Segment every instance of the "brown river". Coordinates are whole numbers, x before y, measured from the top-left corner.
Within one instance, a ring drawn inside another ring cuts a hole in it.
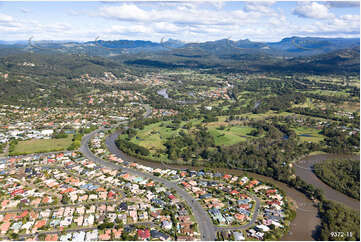
[[[303,180],[310,184],[322,190],[324,195],[326,199],[334,201],[342,204],[356,210],[360,210],[360,201],[356,199],[350,197],[334,189],[323,182],[316,176],[312,170],[313,165],[322,161],[332,159],[347,159],[360,160],[360,157],[356,155],[347,155],[325,154],[315,155],[309,156],[299,161],[295,165],[295,169],[297,177],[298,176]]]

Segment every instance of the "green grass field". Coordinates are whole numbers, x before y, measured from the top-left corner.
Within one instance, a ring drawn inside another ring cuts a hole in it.
[[[163,142],[168,138],[174,135],[178,134],[178,132],[182,129],[174,130],[170,128],[165,127],[172,122],[168,121],[165,121],[167,122],[159,122],[145,126],[143,130],[137,130],[137,135],[130,140],[132,142],[147,148],[152,153],[152,149],[165,149]],[[181,122],[181,128],[185,123],[186,122]],[[126,137],[125,134],[124,137]]]
[[[302,135],[302,134],[306,135],[310,135],[312,137],[299,136],[301,141],[304,142],[311,142],[318,143],[323,140],[324,140],[325,136],[324,136],[318,133],[321,131],[313,128],[303,127],[299,127],[297,128],[293,128],[297,135]]]
[[[144,147],[150,150],[151,156],[156,154],[158,150],[164,150],[167,148],[162,144],[169,138],[177,134],[182,130],[186,133],[190,131],[183,129],[183,126],[188,123],[192,124],[192,130],[194,126],[201,123],[207,126],[210,133],[214,138],[216,145],[230,146],[256,137],[248,135],[254,128],[248,126],[244,126],[241,122],[236,122],[230,125],[226,120],[229,116],[218,116],[218,122],[202,123],[202,120],[193,119],[189,121],[180,123],[179,129],[175,130],[171,128],[167,128],[167,125],[171,124],[171,121],[165,121],[159,122],[145,126],[143,130],[137,130],[136,136],[131,139],[131,142]],[[297,135],[309,135],[312,137],[300,136],[299,137],[302,142],[309,142],[307,141],[318,143],[326,138],[323,135],[319,134],[319,130],[311,128],[301,127],[297,128],[293,128]],[[264,114],[247,114],[239,115],[258,120],[273,116],[279,116],[296,115],[294,114],[285,112],[279,113],[272,111],[270,111]],[[128,135],[123,135],[119,137],[125,139]],[[223,130],[219,129],[220,126],[226,126]]]
[[[345,91],[347,90],[343,91],[336,91],[326,90],[322,90],[316,89],[318,90],[305,91],[305,93],[311,93],[320,95],[335,96],[346,96],[350,95]]]
[[[250,113],[238,115],[241,117],[246,117],[250,119],[258,120],[262,120],[268,117],[277,116],[281,116],[296,115],[293,113],[285,112],[281,112],[279,113],[275,111],[269,110],[268,112],[259,114],[256,114]]]
[[[166,139],[178,134],[182,130],[187,133],[189,131],[182,128],[186,123],[192,123],[193,127],[203,121],[201,120],[192,119],[192,120],[185,122],[181,122],[179,129],[175,130],[165,127],[172,122],[168,121],[160,122],[156,123],[145,126],[143,130],[137,130],[137,134],[130,141],[138,145],[145,147],[153,154],[155,153],[155,150],[159,149],[163,150],[166,148],[163,144],[166,140]],[[206,123],[206,125],[213,136],[215,140],[216,145],[223,145],[227,146],[235,144],[244,141],[253,137],[248,135],[254,129],[250,127],[237,125],[233,126],[229,126],[222,130],[217,129],[223,125],[227,127],[228,123],[224,121],[226,120],[227,116],[219,116],[217,122]],[[128,135],[121,135],[120,138],[126,138]]]
[[[67,138],[55,139],[34,139],[23,141],[19,141],[14,150],[12,153],[17,155],[22,154],[26,154],[37,153],[46,152],[57,151],[66,150],[68,146],[70,146],[72,142],[72,137],[74,136],[69,134]]]
[[[253,137],[248,135],[251,131],[256,129],[246,126],[239,126],[227,127],[223,130],[216,129],[220,126],[211,126],[213,127],[209,127],[209,131],[214,138],[216,146],[217,145],[222,145],[227,146],[235,144],[247,140],[247,138]]]

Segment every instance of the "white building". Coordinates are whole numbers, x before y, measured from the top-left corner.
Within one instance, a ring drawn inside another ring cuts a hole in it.
[[[42,135],[46,136],[50,136],[55,132],[53,130],[42,130],[41,133]]]

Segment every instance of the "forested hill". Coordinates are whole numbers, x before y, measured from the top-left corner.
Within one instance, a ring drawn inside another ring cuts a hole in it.
[[[60,76],[68,78],[74,77],[78,77],[83,74],[102,75],[106,71],[114,71],[122,69],[122,65],[119,63],[106,58],[72,54],[65,54],[60,52],[43,50],[42,52],[33,53],[17,49],[3,49],[0,58],[0,70],[7,72],[30,75],[33,74],[43,76]]]
[[[79,105],[79,101],[75,100],[82,96],[86,96],[95,89],[109,90],[108,86],[114,83],[105,84],[100,82],[95,84],[80,78],[82,75],[89,74],[86,76],[104,78],[106,72],[110,72],[116,77],[122,77],[125,72],[129,72],[129,68],[124,67],[121,63],[100,57],[92,57],[81,55],[67,54],[51,51],[44,51],[41,53],[32,53],[21,50],[11,49],[13,50],[5,50],[0,57],[0,103],[22,105],[66,105]]]
[[[268,65],[264,65],[262,69],[272,69],[277,70],[281,72],[293,72],[291,71],[299,72],[319,74],[335,74],[354,73],[356,74],[360,72],[360,47],[352,47],[354,48],[345,49],[334,51],[330,53],[307,57],[303,57],[295,58],[285,61],[279,66],[272,67]]]
[[[147,67],[172,68],[195,68],[212,69],[213,72],[276,72],[285,74],[300,73],[327,74],[338,74],[351,73],[358,74],[360,70],[360,47],[354,47],[352,48],[334,51],[329,53],[305,57],[285,58],[276,58],[270,55],[262,53],[243,53],[236,52],[224,54],[221,58],[195,49],[191,51],[189,50],[174,50],[169,53],[157,54],[149,55],[145,57],[139,56],[132,56],[122,57],[126,64]],[[121,57],[114,57],[115,60]]]

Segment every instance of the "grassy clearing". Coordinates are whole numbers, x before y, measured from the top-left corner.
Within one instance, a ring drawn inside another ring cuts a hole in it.
[[[252,138],[252,136],[247,135],[255,128],[253,128],[246,126],[237,126],[227,127],[223,130],[216,129],[220,126],[211,126],[213,127],[209,127],[209,131],[214,138],[216,146],[217,145],[222,145],[227,146],[235,144],[247,140],[247,138]]]
[[[343,82],[343,78],[342,78],[335,76],[334,77],[328,76],[313,75],[309,75],[305,77],[306,79],[313,80],[319,82],[321,82],[321,80],[325,80],[330,83],[336,83],[334,84],[341,83]]]
[[[281,113],[274,111],[271,110],[265,113],[260,114],[256,114],[250,113],[238,115],[241,117],[247,117],[248,119],[261,120],[262,120],[268,117],[276,116],[280,116],[295,115],[294,113],[286,112],[281,112]]]
[[[183,129],[183,126],[190,122],[193,130],[197,124],[202,124],[206,126],[213,137],[216,145],[223,145],[228,146],[254,138],[253,136],[247,135],[254,129],[250,127],[242,125],[243,121],[233,121],[231,125],[226,120],[229,116],[218,116],[218,122],[202,123],[202,120],[195,119],[185,122],[184,121],[180,123],[180,128],[176,130],[167,127],[172,121],[165,121],[152,124],[145,126],[143,130],[137,130],[136,136],[131,139],[131,142],[144,147],[150,151],[151,155],[155,155],[158,150],[164,150],[167,148],[163,145],[166,139],[178,134],[182,129],[186,134],[190,131]],[[325,138],[323,135],[319,134],[319,130],[310,128],[300,127],[294,129],[297,135],[309,135],[312,137],[299,136],[302,142],[308,142],[308,141],[317,143]],[[261,120],[273,116],[286,116],[290,115],[303,116],[286,112],[278,113],[274,111],[270,111],[263,114],[251,114],[253,113],[239,115],[242,116],[250,118],[248,119]],[[219,129],[220,126],[225,126],[224,130]],[[120,138],[126,138],[128,135],[124,135]],[[323,119],[317,118],[319,120]]]
[[[321,90],[317,89],[319,90],[306,91],[304,92],[311,93],[320,95],[331,96],[349,96],[349,94],[345,91],[339,91],[325,90]]]
[[[170,137],[178,133],[178,130],[173,130],[170,128],[166,128],[166,126],[171,122],[169,121],[165,122],[160,122],[152,124],[145,126],[143,130],[139,130],[137,131],[137,135],[130,140],[132,142],[147,148],[148,149],[152,152],[153,149],[165,149],[162,140]]]
[[[200,124],[202,120],[193,119],[186,122],[181,122],[179,129],[175,130],[166,127],[172,122],[170,121],[159,122],[145,126],[143,130],[137,130],[136,136],[131,139],[131,142],[144,147],[148,149],[151,154],[155,154],[157,150],[165,150],[166,147],[163,145],[166,139],[178,134],[182,130],[186,133],[190,131],[182,128],[185,124],[189,123],[193,124],[191,130],[195,128],[195,125]],[[215,140],[216,145],[223,145],[227,146],[235,144],[246,140],[254,137],[248,135],[254,128],[239,125],[229,126],[229,123],[225,122],[228,116],[219,116],[217,122],[213,122],[205,124],[213,136]],[[227,126],[224,130],[217,129],[221,126]],[[128,135],[122,135],[119,137],[125,139]]]
[[[202,121],[194,119],[186,122],[181,122],[179,129],[175,130],[166,127],[171,123],[171,121],[159,122],[145,126],[143,130],[137,130],[137,135],[130,140],[132,142],[138,145],[145,147],[150,150],[151,153],[155,153],[155,149],[165,149],[165,146],[163,144],[166,139],[178,134],[182,130],[186,131],[182,128],[186,123],[191,122],[193,126],[198,124]],[[126,137],[124,134],[124,138]]]
[[[310,137],[303,136],[299,136],[300,140],[303,142],[311,142],[318,143],[323,140],[324,140],[325,136],[321,135],[319,130],[313,128],[303,127],[299,127],[297,128],[293,128],[297,135],[309,135]]]
[[[71,144],[73,135],[68,135],[68,137],[67,138],[55,139],[34,139],[23,141],[19,141],[14,150],[11,154],[27,154],[38,153],[56,151],[66,150]]]

